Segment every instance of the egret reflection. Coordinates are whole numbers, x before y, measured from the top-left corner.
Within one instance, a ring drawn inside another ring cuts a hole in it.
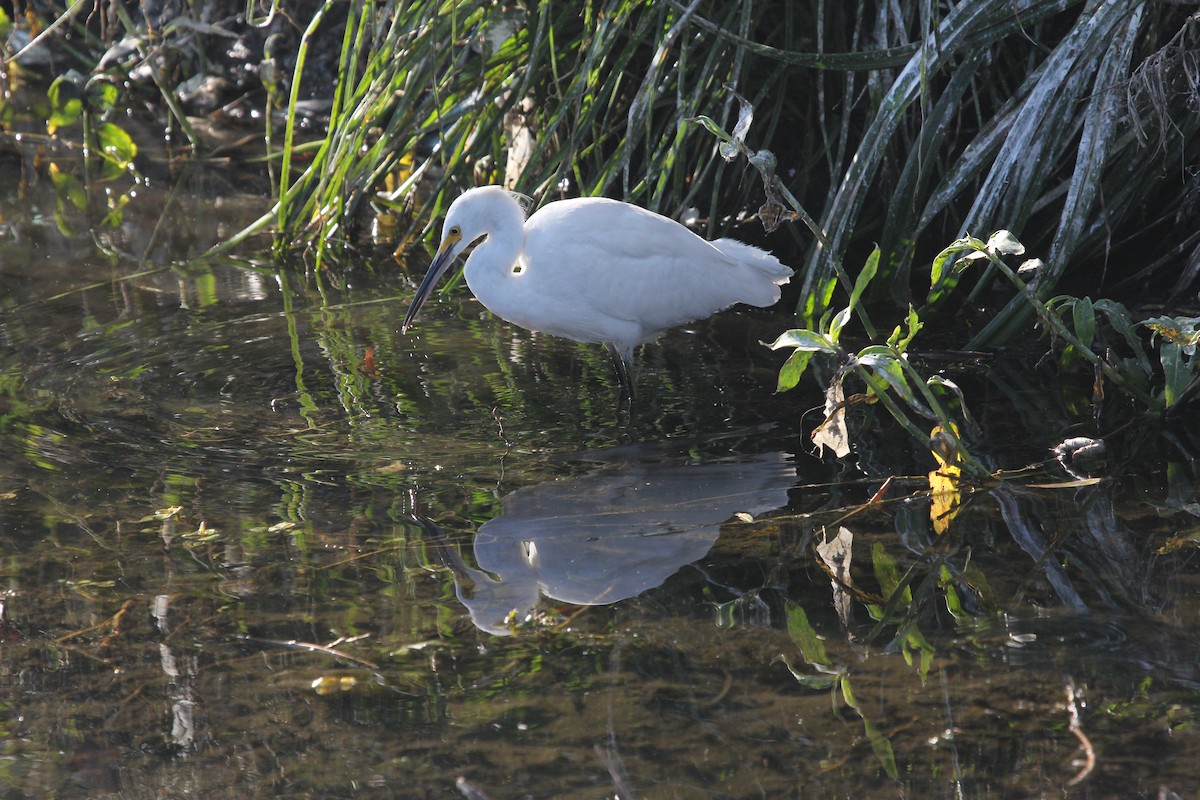
[[[473,543],[476,569],[448,547],[441,548],[455,576],[457,593],[478,628],[494,634],[508,634],[512,618],[523,619],[536,608],[541,596],[578,605],[613,604],[658,586],[683,566],[703,558],[719,537],[721,524],[740,511],[756,515],[784,506],[796,474],[787,454],[778,452],[703,464],[639,460],[606,466],[579,477],[540,484],[513,492],[502,499],[502,514],[480,526]]]

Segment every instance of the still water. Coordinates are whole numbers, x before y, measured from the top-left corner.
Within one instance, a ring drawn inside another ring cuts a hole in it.
[[[773,395],[778,356],[760,345],[789,325],[783,316],[738,310],[671,335],[643,352],[638,377],[642,413],[632,426],[613,418],[618,391],[604,351],[510,328],[459,291],[428,306],[410,336],[398,327],[418,272],[384,260],[319,271],[301,261],[186,262],[267,206],[232,169],[165,171],[108,233],[69,213],[25,160],[11,160],[0,193],[0,578],[0,784],[5,798],[39,797],[948,798],[1200,796],[1196,432],[1135,427],[1116,433],[1096,484],[1072,483],[1048,451],[1065,436],[1097,433],[1027,362],[948,367],[973,400],[988,437],[979,452],[1016,478],[969,494],[945,534],[933,532],[926,475],[934,460],[868,409],[847,462],[816,458],[804,434],[818,423],[816,386]],[[887,495],[866,505],[891,476]]]

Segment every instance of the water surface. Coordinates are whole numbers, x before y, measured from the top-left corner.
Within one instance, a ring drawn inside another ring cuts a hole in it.
[[[772,394],[779,358],[764,347],[789,321],[771,313],[738,310],[671,334],[643,352],[638,375],[642,411],[632,427],[613,416],[618,390],[604,351],[508,327],[460,291],[429,304],[409,336],[398,325],[420,269],[378,259],[315,271],[301,260],[188,261],[266,206],[232,167],[164,170],[130,207],[119,229],[101,232],[84,214],[66,231],[55,220],[57,198],[24,157],[0,155],[11,180],[0,201],[0,522],[5,613],[0,628],[0,782],[9,797],[445,797],[475,791],[494,798],[529,797],[1189,797],[1198,784],[1195,431],[1135,428],[1114,435],[1099,484],[1045,487],[1070,481],[1048,449],[1087,422],[1024,362],[949,367],[971,393],[988,438],[981,450],[999,469],[1038,468],[971,495],[944,535],[933,532],[925,477],[934,461],[869,410],[847,463],[817,459],[802,434],[817,424],[815,388]],[[894,475],[884,502],[864,505]]]

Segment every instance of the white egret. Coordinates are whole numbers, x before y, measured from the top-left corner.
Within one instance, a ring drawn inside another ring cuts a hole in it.
[[[464,274],[471,292],[492,313],[518,326],[583,342],[604,344],[614,357],[622,388],[632,399],[631,364],[634,348],[658,338],[666,329],[709,316],[738,302],[765,308],[775,303],[793,271],[761,249],[728,238],[708,242],[673,220],[637,206],[606,198],[579,198],[551,202],[527,218],[517,196],[495,185],[470,189],[452,203],[445,217],[440,247],[409,308],[402,327],[405,332],[443,274],[466,249],[483,238],[467,259]]]

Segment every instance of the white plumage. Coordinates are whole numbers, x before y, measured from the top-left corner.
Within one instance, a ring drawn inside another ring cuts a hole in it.
[[[524,328],[606,346],[616,355],[623,384],[628,381],[628,371],[635,347],[654,340],[666,329],[705,317],[739,302],[762,307],[774,304],[793,272],[769,253],[729,238],[708,242],[675,221],[639,207],[605,198],[576,198],[549,203],[528,218],[515,196],[497,186],[469,189],[451,204],[444,221],[441,245],[405,316],[405,331],[439,279],[463,251],[482,239],[468,258],[463,275],[476,298],[495,315]]]

